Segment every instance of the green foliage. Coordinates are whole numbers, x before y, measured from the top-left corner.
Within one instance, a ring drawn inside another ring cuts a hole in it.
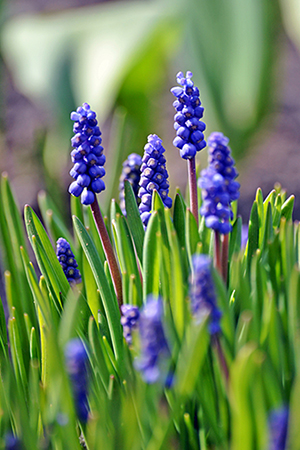
[[[100,240],[88,209],[72,199],[72,209],[80,218],[73,216],[75,235],[73,239],[52,200],[44,192],[39,198],[46,230],[31,207],[26,205],[24,215],[27,232],[38,266],[30,262],[23,225],[7,177],[4,173],[1,186],[1,239],[5,257],[6,296],[9,310],[7,330],[2,306],[0,312],[0,392],[1,410],[0,421],[1,437],[12,431],[20,438],[25,449],[42,448],[48,441],[54,448],[80,448],[79,439],[84,440],[89,449],[98,449],[100,440],[105,448],[135,448],[156,449],[167,448],[175,442],[178,448],[205,449],[265,449],[268,441],[268,416],[271,410],[290,402],[290,448],[297,450],[299,442],[297,424],[299,417],[297,397],[299,389],[300,265],[300,224],[292,222],[293,196],[287,199],[278,186],[264,199],[261,190],[257,191],[250,218],[247,245],[241,246],[241,218],[235,220],[229,241],[229,266],[227,286],[216,271],[214,277],[219,307],[223,312],[219,345],[208,336],[206,315],[198,324],[191,316],[188,285],[191,269],[191,257],[195,252],[214,251],[211,234],[202,221],[198,229],[181,193],[177,191],[172,217],[155,193],[153,200],[153,212],[146,231],[142,227],[130,184],[126,185],[126,218],[121,214],[118,204],[113,200],[107,225],[118,257],[122,275],[124,300],[141,307],[149,294],[163,297],[164,319],[172,355],[170,368],[173,373],[173,385],[167,388],[160,384],[146,385],[132,363],[139,352],[138,333],[133,334],[133,345],[129,347],[122,337],[118,305]],[[78,422],[64,360],[64,346],[74,336],[80,336],[87,346],[89,362],[89,395],[90,415],[87,424]],[[84,282],[71,290],[58,262],[49,234],[55,241],[60,234],[69,238],[78,259]],[[229,371],[227,379],[224,363]]]

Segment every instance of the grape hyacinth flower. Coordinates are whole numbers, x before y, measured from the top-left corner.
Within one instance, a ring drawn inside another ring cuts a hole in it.
[[[137,200],[139,200],[137,196],[138,195],[140,175],[140,170],[142,162],[142,157],[135,153],[131,153],[128,157],[123,163],[123,167],[122,172],[120,177],[119,188],[119,193],[120,207],[123,215],[126,215],[125,204],[125,199],[124,184],[125,180],[128,180],[132,187],[134,193]]]
[[[75,121],[73,128],[75,134],[71,140],[73,150],[71,154],[72,161],[74,165],[69,174],[76,180],[69,186],[69,192],[73,195],[77,197],[81,196],[81,202],[85,205],[89,205],[93,203],[95,199],[95,194],[99,193],[105,189],[105,185],[102,178],[105,174],[104,164],[106,159],[103,153],[101,134],[96,117],[96,113],[92,111],[87,103],[85,103],[70,114],[71,120]]]
[[[221,331],[220,325],[220,321],[222,314],[217,305],[215,289],[212,277],[211,268],[211,260],[207,255],[199,254],[193,256],[192,260],[193,270],[193,279],[190,285],[191,306],[192,312],[196,319],[201,319],[201,314],[209,313],[209,333],[213,336]]]
[[[140,313],[139,324],[139,329],[141,348],[141,355],[135,363],[136,369],[140,371],[145,382],[151,384],[160,381],[166,381],[170,356],[170,352],[166,338],[162,321],[163,319],[163,306],[162,301],[159,297],[158,299],[150,295]]]
[[[67,372],[69,376],[71,383],[77,415],[80,421],[86,423],[88,419],[89,409],[87,396],[88,394],[88,373],[87,366],[88,356],[85,348],[82,342],[79,338],[74,338],[67,343],[65,350],[65,356]]]
[[[202,190],[202,196],[203,202],[200,210],[200,214],[205,217],[206,226],[215,230],[222,234],[227,234],[231,231],[232,227],[229,220],[232,219],[232,212],[230,208],[230,197],[227,191],[226,179],[213,168],[210,166],[206,169],[202,170],[200,179],[199,180],[199,186]]]
[[[162,145],[162,140],[157,135],[153,134],[148,136],[148,142],[144,148],[144,155],[142,159],[141,171],[141,175],[139,183],[140,188],[139,189],[138,196],[141,200],[139,208],[141,219],[145,228],[147,225],[151,215],[152,201],[152,195],[154,190],[156,190],[160,196],[165,207],[171,208],[172,204],[172,199],[168,196],[169,190],[168,173],[165,166],[166,160],[163,154],[166,151]]]
[[[21,450],[24,448],[19,438],[15,436],[10,432],[5,435],[5,450]]]
[[[207,227],[212,228],[215,232],[215,264],[222,276],[225,284],[227,280],[228,260],[228,234],[232,231],[232,226],[230,222],[233,218],[233,213],[231,207],[231,202],[239,198],[239,192],[240,184],[234,179],[239,175],[234,166],[235,162],[231,156],[231,151],[228,145],[229,140],[221,133],[215,132],[210,135],[208,140],[209,150],[209,164],[208,168],[202,171],[198,186],[202,188],[202,195],[203,203],[200,209],[200,214],[205,217],[205,222]],[[220,246],[220,235],[223,235],[222,250]]]
[[[121,323],[123,327],[123,335],[126,341],[130,346],[132,342],[132,333],[131,335],[132,330],[137,328],[139,317],[140,316],[139,309],[137,306],[129,305],[130,304],[125,304],[121,306],[122,317],[121,318]]]
[[[200,120],[203,116],[204,109],[201,105],[199,94],[199,89],[196,87],[191,79],[193,75],[192,72],[188,71],[185,78],[182,72],[177,73],[177,81],[180,86],[172,87],[171,92],[177,99],[172,103],[177,112],[174,118],[174,127],[176,131],[176,137],[173,141],[173,145],[180,149],[180,156],[184,159],[188,160],[188,166],[191,210],[198,225],[198,203],[197,192],[196,171],[195,158],[196,154],[206,146],[203,133],[206,127],[205,123]]]
[[[73,130],[75,134],[71,141],[73,149],[71,155],[74,165],[70,172],[71,176],[76,179],[69,187],[69,192],[73,195],[77,197],[81,196],[81,203],[85,205],[90,205],[95,222],[109,267],[119,307],[122,303],[122,280],[120,271],[101,211],[95,194],[99,193],[105,189],[105,185],[102,178],[105,174],[105,170],[103,166],[105,162],[105,157],[103,153],[101,134],[96,117],[96,113],[92,111],[87,103],[82,103],[84,104],[71,113],[70,118],[74,121]]]
[[[188,71],[185,78],[182,72],[177,73],[177,81],[182,87],[177,86],[172,88],[171,91],[176,98],[173,104],[178,113],[173,117],[175,121],[174,126],[177,135],[173,142],[173,143],[180,151],[180,156],[184,159],[190,159],[194,157],[198,151],[202,150],[206,145],[203,133],[206,127],[205,123],[200,120],[203,116],[204,109],[201,105],[201,102],[199,96],[199,89],[195,87],[192,79],[193,73]]]
[[[236,168],[234,166],[235,162],[231,155],[231,150],[228,146],[229,139],[219,132],[212,132],[208,139],[209,153],[209,161],[210,167],[214,168],[225,180],[226,190],[229,196],[229,202],[231,202],[238,199],[240,194],[239,192],[240,184],[235,180],[238,175]]]
[[[239,198],[239,192],[240,184],[234,179],[239,175],[234,166],[234,161],[230,154],[231,150],[227,145],[229,141],[222,133],[215,132],[210,135],[208,140],[209,150],[209,166],[201,172],[201,176],[199,180],[199,185],[202,189],[202,195],[203,203],[199,213],[205,217],[206,226],[215,230],[222,234],[228,234],[232,228],[230,221],[233,217],[231,209],[231,202]]]
[[[76,260],[69,244],[66,239],[62,238],[58,238],[56,245],[56,255],[70,285],[75,284],[81,283],[81,276]]]
[[[269,420],[269,443],[268,450],[284,450],[286,449],[288,430],[289,411],[287,407],[281,407],[281,408],[274,410],[270,413]]]
[[[196,320],[201,320],[202,316],[207,313],[209,314],[208,330],[211,336],[214,345],[217,351],[221,368],[227,384],[229,379],[229,373],[227,364],[219,337],[221,330],[220,321],[222,314],[217,305],[217,301],[211,269],[211,260],[207,255],[201,254],[197,254],[192,257],[193,277],[191,277],[190,287],[191,309]]]

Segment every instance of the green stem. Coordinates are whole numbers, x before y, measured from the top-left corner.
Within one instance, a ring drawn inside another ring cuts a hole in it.
[[[120,271],[107,230],[97,200],[95,196],[95,199],[91,206],[92,213],[94,218],[97,229],[98,230],[103,247],[110,270],[114,287],[118,302],[119,307],[123,304],[122,287],[122,280]]]
[[[198,205],[197,181],[196,176],[196,170],[195,157],[188,159],[188,176],[189,180],[190,202],[190,209],[196,220],[197,226],[198,227],[199,226]]]

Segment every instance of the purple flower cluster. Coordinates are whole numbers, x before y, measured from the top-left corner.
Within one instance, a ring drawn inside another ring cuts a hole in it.
[[[287,441],[288,429],[289,412],[288,408],[285,406],[274,410],[270,413],[269,420],[269,443],[268,450],[285,450]]]
[[[56,254],[62,268],[67,278],[70,285],[80,283],[81,281],[81,276],[76,260],[72,251],[69,243],[63,238],[58,238],[56,245]]]
[[[200,318],[202,314],[208,312],[210,316],[209,323],[209,331],[211,335],[215,335],[221,331],[220,325],[220,321],[222,314],[218,308],[216,302],[216,297],[214,285],[211,272],[211,260],[207,255],[199,254],[193,256],[192,262],[194,274],[193,279],[190,285],[191,308],[193,314],[196,318]]]
[[[125,304],[121,306],[122,317],[121,318],[121,323],[123,327],[123,335],[126,341],[129,345],[132,343],[132,335],[131,333],[133,329],[137,328],[137,324],[140,316],[139,310],[137,306],[129,305],[130,304]]]
[[[24,448],[19,438],[15,436],[10,432],[5,435],[5,450],[20,450],[24,449]]]
[[[135,153],[131,153],[128,157],[123,163],[123,167],[120,179],[119,186],[119,194],[120,206],[123,214],[126,215],[125,205],[125,201],[124,184],[125,180],[128,180],[132,187],[134,193],[137,199],[139,187],[140,174],[140,170],[142,162],[142,157]]]
[[[148,136],[148,142],[144,148],[144,155],[142,159],[141,171],[141,175],[139,183],[140,188],[139,189],[138,196],[141,200],[139,208],[141,219],[145,227],[147,226],[151,214],[152,202],[152,195],[154,190],[156,190],[160,196],[165,207],[171,208],[172,204],[172,199],[168,196],[169,190],[168,173],[165,166],[166,160],[163,154],[165,150],[162,145],[162,141],[156,134]]]
[[[162,321],[163,315],[163,305],[161,299],[157,299],[151,296],[149,296],[145,305],[140,313],[139,326],[141,349],[141,355],[135,364],[136,369],[140,371],[145,382],[151,384],[160,380],[165,381],[170,357],[170,351],[167,342]]]
[[[73,128],[75,134],[71,140],[73,149],[71,153],[72,161],[74,165],[69,174],[76,180],[69,186],[69,192],[76,197],[81,196],[81,203],[85,205],[93,204],[95,198],[95,194],[99,193],[105,189],[105,184],[101,178],[105,175],[105,170],[103,166],[106,159],[103,153],[101,134],[96,117],[96,113],[92,111],[87,103],[83,103],[82,107],[78,107],[76,111],[71,113],[71,120],[75,121]]]
[[[184,159],[190,159],[195,157],[196,153],[206,146],[203,133],[206,127],[205,123],[200,120],[203,116],[204,109],[201,105],[201,102],[199,96],[199,89],[195,87],[192,79],[193,73],[188,71],[185,78],[182,72],[177,73],[177,81],[182,87],[177,86],[172,88],[171,91],[176,98],[173,104],[178,113],[173,117],[175,121],[174,126],[177,135],[173,142],[173,143],[180,151],[180,156]]]
[[[65,350],[65,356],[67,372],[69,376],[71,383],[77,415],[80,421],[86,423],[88,418],[89,410],[87,395],[88,395],[88,373],[87,366],[88,356],[85,348],[82,342],[79,338],[74,338],[67,343]]]
[[[211,134],[208,140],[209,148],[209,166],[201,172],[201,176],[199,180],[199,186],[202,190],[202,196],[203,202],[199,213],[205,217],[206,226],[215,230],[223,234],[228,234],[232,228],[230,221],[233,217],[231,206],[231,202],[239,198],[239,190],[240,184],[235,179],[238,175],[234,165],[234,161],[230,153],[230,149],[227,144],[230,141],[221,133],[216,132]]]

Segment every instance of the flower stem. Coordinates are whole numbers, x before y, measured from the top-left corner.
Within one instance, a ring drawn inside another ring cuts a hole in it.
[[[225,378],[226,384],[227,385],[228,385],[229,377],[229,372],[227,364],[222,347],[220,341],[219,336],[217,335],[213,337],[213,342],[217,351],[218,356],[220,363],[221,368]]]
[[[222,267],[221,252],[221,248],[220,235],[218,231],[214,231],[215,239],[214,258],[214,265],[215,267],[222,276]]]
[[[113,249],[102,215],[99,206],[97,199],[95,198],[94,202],[91,204],[91,208],[97,229],[98,230],[103,247],[110,270],[114,287],[118,302],[119,307],[123,304],[122,291],[122,283],[121,274],[119,268]]]
[[[197,227],[199,226],[198,209],[198,202],[197,187],[196,172],[195,157],[188,159],[188,176],[189,180],[190,200],[190,207],[191,211],[195,218],[196,219]]]
[[[229,240],[229,235],[227,234],[223,236],[222,248],[221,263],[221,275],[226,286],[227,284],[227,280],[228,264],[228,260]]]

